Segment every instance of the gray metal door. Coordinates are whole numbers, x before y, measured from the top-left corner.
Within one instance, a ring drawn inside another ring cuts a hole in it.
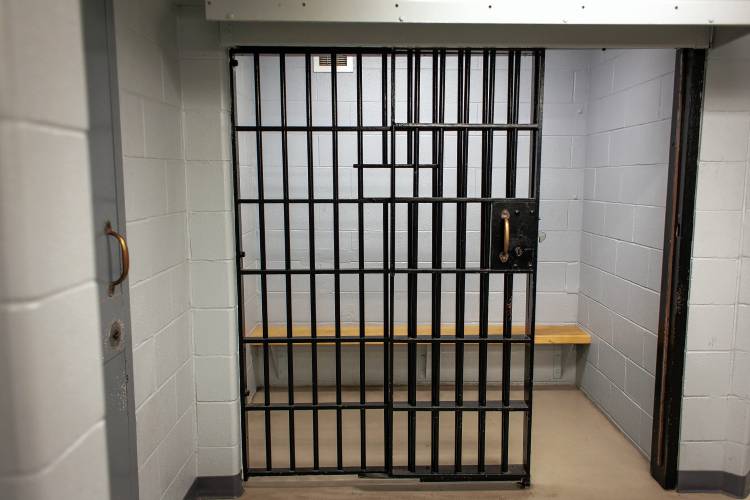
[[[89,147],[96,236],[96,273],[99,291],[101,318],[102,357],[106,397],[106,421],[111,499],[138,499],[137,465],[129,302],[127,283],[128,257],[125,237],[125,220],[122,184],[121,151],[112,5],[110,0],[86,0],[82,2],[89,110]]]

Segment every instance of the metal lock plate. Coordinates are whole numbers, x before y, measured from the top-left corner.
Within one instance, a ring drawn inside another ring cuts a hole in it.
[[[505,201],[492,203],[491,228],[490,268],[523,272],[531,271],[538,243],[538,215],[535,201],[530,199],[509,199]]]

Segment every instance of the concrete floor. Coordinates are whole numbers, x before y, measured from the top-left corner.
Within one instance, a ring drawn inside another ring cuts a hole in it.
[[[279,499],[300,498],[313,499],[358,498],[362,499],[451,498],[618,500],[687,498],[691,500],[728,498],[719,494],[681,494],[662,490],[650,476],[647,460],[579,390],[541,388],[535,390],[534,435],[532,458],[532,487],[521,491],[515,484],[489,483],[421,483],[417,481],[397,479],[362,479],[355,477],[302,476],[279,478],[254,478],[246,483],[243,499]],[[359,414],[355,412],[344,420],[345,462],[356,466],[359,459]],[[288,465],[288,441],[275,439],[288,433],[287,415],[280,412],[273,418],[274,452],[274,466],[281,467]],[[382,460],[382,452],[370,454],[370,449],[382,450],[382,412],[375,418],[368,417],[368,461],[375,464]],[[329,447],[321,450],[321,461],[335,457],[335,419],[321,418],[321,443]],[[297,465],[306,466],[310,440],[305,438],[304,430],[310,428],[305,415],[298,415],[295,420],[297,429]],[[452,463],[453,450],[452,419],[441,419],[441,463]],[[476,450],[476,421],[464,420],[464,463],[475,463],[471,456]],[[420,421],[417,426],[420,437],[417,448],[417,463],[429,463],[429,423]],[[263,442],[254,442],[251,430],[252,461],[261,466]],[[397,424],[396,444],[405,443],[405,419],[402,425]],[[498,438],[494,431],[498,426],[488,419],[488,445]],[[510,448],[511,460],[520,454],[520,440],[512,439]],[[405,451],[394,450],[394,464],[405,462]],[[251,428],[263,430],[261,421],[256,418],[250,421]],[[511,437],[520,433],[520,428],[511,421]],[[353,401],[357,397],[355,392],[347,393],[343,399]],[[492,462],[491,454],[486,461]]]

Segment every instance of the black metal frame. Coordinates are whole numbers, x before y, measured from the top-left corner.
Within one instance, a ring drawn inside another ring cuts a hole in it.
[[[536,234],[538,220],[544,61],[544,49],[344,48],[318,47],[245,47],[230,50],[237,288],[241,375],[241,395],[247,392],[245,346],[252,344],[262,346],[264,403],[244,402],[241,421],[244,477],[263,475],[319,474],[384,474],[394,477],[415,477],[424,480],[515,480],[523,486],[530,484],[532,401],[537,253],[535,236],[524,265],[497,266],[489,249],[501,228],[493,226],[493,207],[499,203],[521,203],[531,215],[528,223]],[[336,65],[331,70],[331,126],[317,126],[312,124],[311,55],[351,53],[356,57],[357,126],[338,126]],[[300,54],[305,57],[306,123],[303,127],[287,125],[285,55]],[[361,59],[366,54],[379,56],[382,61],[381,126],[363,126]],[[281,125],[262,125],[259,55],[278,55],[281,104]],[[323,199],[314,197],[312,133],[323,131],[332,132],[333,168],[333,196]],[[239,56],[252,56],[255,70],[255,125],[238,124],[234,68]],[[289,197],[287,133],[306,132],[307,143],[308,198]],[[282,142],[283,198],[265,198],[263,187],[263,132],[280,133]],[[357,199],[339,199],[338,158],[339,131],[357,133]],[[364,268],[363,235],[364,206],[370,204],[383,206],[383,264],[381,269]],[[292,204],[308,204],[310,269],[291,269],[289,211]],[[240,194],[237,134],[256,133],[258,198],[243,198]],[[315,265],[314,205],[327,203],[333,207],[333,268],[319,269]],[[281,203],[284,211],[284,269],[267,268],[264,206]],[[359,268],[340,268],[339,205],[357,204]],[[267,276],[284,275],[286,283],[287,338],[268,337]],[[365,337],[365,307],[364,286],[366,274],[383,275],[384,335]],[[310,276],[311,334],[306,337],[293,336],[291,284],[292,275]],[[315,285],[318,274],[334,276],[335,337],[317,335]],[[258,206],[260,269],[247,269],[243,267],[240,209],[245,203]],[[359,284],[359,336],[342,336],[340,276],[356,273]],[[365,345],[384,343],[384,379],[382,403],[365,401]],[[295,343],[312,345],[312,403],[295,403],[293,349]],[[318,402],[317,346],[322,343],[335,345],[336,403]],[[358,402],[342,402],[341,345],[354,342],[359,344],[360,389]],[[271,403],[269,384],[269,347],[287,344],[288,403]],[[372,467],[366,461],[365,412],[369,409],[384,410],[384,467]],[[256,275],[260,281],[262,338],[245,337],[243,276]],[[313,420],[313,468],[296,467],[294,411],[311,411]],[[271,459],[271,411],[289,412],[289,468],[274,468]],[[342,449],[342,413],[345,409],[360,411],[361,456],[359,465],[344,464]],[[320,466],[318,416],[320,410],[336,411],[337,454],[335,467]],[[265,416],[266,468],[249,468],[247,412],[260,412]],[[480,335],[464,335],[465,275],[480,275]],[[481,203],[481,260],[479,268],[466,267],[467,203]],[[489,275],[504,274],[503,336],[488,336]],[[432,336],[417,336],[417,275],[430,274],[432,282]],[[444,274],[456,275],[456,335],[441,335],[441,279]],[[505,131],[507,145],[505,198],[492,197],[492,145],[497,131]],[[498,52],[508,55],[507,123],[494,123],[495,62]],[[440,400],[440,345],[446,343],[454,344],[456,358],[455,403]],[[419,203],[432,205],[432,261],[430,269],[417,266]],[[456,266],[449,269],[442,265],[443,206],[448,203],[457,205]],[[430,401],[416,400],[416,344],[429,344],[432,349],[432,384]],[[479,345],[479,400],[464,401],[463,379],[464,345],[468,343]],[[443,192],[444,132],[457,132],[457,196],[446,197]],[[469,197],[467,191],[469,131],[481,132],[481,197]],[[489,343],[502,344],[502,392],[499,401],[487,400],[487,347]],[[458,123],[446,123],[446,53],[458,54]],[[450,467],[439,463],[439,412],[452,412],[455,417],[455,460]],[[393,402],[394,344],[407,343],[408,402]],[[513,275],[527,275],[525,335],[512,335]],[[530,136],[528,199],[515,198],[519,131],[527,131]],[[462,424],[465,411],[478,412],[477,465],[462,464]],[[419,123],[421,56],[432,57],[432,123]],[[482,55],[482,123],[469,123],[471,58]],[[408,465],[393,466],[393,413],[407,411],[408,427]],[[431,413],[431,463],[418,465],[415,456],[416,412]],[[486,464],[486,412],[501,412],[502,426],[500,464]],[[394,279],[407,274],[407,337],[394,336]],[[390,175],[390,197],[364,197],[363,172],[365,168],[386,168]],[[408,267],[396,267],[395,236],[396,206],[407,204]],[[510,399],[511,344],[524,345],[524,400]],[[407,58],[407,123],[396,123],[396,57]],[[509,464],[510,412],[523,412],[523,464]],[[522,54],[532,60],[530,123],[519,123]],[[365,131],[382,133],[382,164],[363,163],[363,135]],[[413,196],[396,196],[396,169],[413,169]],[[431,133],[433,164],[420,164],[419,133]],[[396,164],[396,132],[407,134],[407,164]],[[432,196],[419,196],[419,175],[424,168],[432,175]]]
[[[665,218],[661,291],[655,381],[653,426],[651,456],[651,474],[664,489],[674,489],[677,482],[686,334],[687,330],[688,297],[695,208],[701,117],[703,102],[706,51],[701,49],[679,49],[676,56],[667,198]]]

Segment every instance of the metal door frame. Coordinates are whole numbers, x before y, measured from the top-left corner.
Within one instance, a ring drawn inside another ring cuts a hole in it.
[[[524,266],[491,258],[491,243],[502,231],[492,209],[501,203],[517,216],[523,208],[535,231],[538,223],[544,62],[544,49],[349,48],[315,47],[243,47],[230,50],[237,288],[241,376],[241,395],[247,392],[245,345],[262,345],[264,364],[264,403],[242,403],[243,476],[310,474],[369,474],[417,478],[428,481],[484,480],[517,481],[523,486],[530,485],[532,402],[537,254],[535,239]],[[357,126],[338,126],[336,67],[331,70],[331,126],[319,126],[312,123],[311,60],[313,54],[352,55],[356,56]],[[287,403],[271,403],[269,385],[269,346],[286,345],[290,360],[287,364],[288,380],[295,379],[292,352],[295,342],[312,345],[312,404],[295,403],[293,382],[289,383]],[[381,56],[381,126],[363,126],[361,58],[365,54]],[[305,56],[306,125],[287,125],[286,54],[300,54]],[[259,55],[279,55],[280,125],[262,125]],[[331,132],[333,157],[333,197],[315,199],[312,153],[313,132]],[[308,198],[296,199],[289,197],[287,132],[306,132],[307,141]],[[363,205],[380,204],[383,208],[383,269],[365,268],[363,252]],[[263,132],[280,132],[282,148],[283,197],[274,199],[263,196]],[[338,143],[340,131],[357,133],[357,198],[338,198]],[[291,269],[289,207],[297,202],[309,206],[309,269]],[[269,269],[266,264],[264,205],[273,203],[283,205],[285,269]],[[235,68],[240,55],[253,57],[255,125],[237,124]],[[321,203],[333,205],[334,268],[315,268],[314,206]],[[357,204],[359,268],[341,268],[339,257],[339,204]],[[315,277],[322,274],[334,276],[335,337],[318,338],[315,314]],[[237,134],[256,133],[258,198],[243,198],[240,193]],[[365,274],[383,275],[384,335],[365,336],[364,281]],[[286,279],[286,338],[269,338],[266,277],[280,274]],[[359,336],[348,337],[341,335],[340,276],[355,273],[359,279]],[[291,280],[293,274],[310,276],[311,334],[304,337],[293,335]],[[336,359],[336,403],[317,402],[317,347],[320,342],[334,343]],[[360,365],[360,401],[355,403],[341,401],[341,347],[343,343],[359,343]],[[385,343],[383,403],[365,401],[365,345]],[[240,209],[245,203],[258,206],[260,269],[244,269]],[[262,338],[249,338],[245,334],[243,277],[251,274],[260,277]],[[366,464],[365,412],[369,409],[384,410],[384,466],[373,467]],[[313,411],[313,467],[305,468],[295,466],[294,411]],[[337,466],[320,467],[317,412],[321,410],[335,410],[337,425]],[[272,467],[270,411],[286,411],[289,415],[289,468]],[[265,416],[266,468],[248,468],[248,427],[246,413],[261,410]],[[342,414],[343,410],[360,410],[361,457],[359,465],[344,464],[342,453]],[[479,269],[466,267],[466,204],[481,203],[481,260]],[[489,274],[504,274],[503,336],[488,336],[488,294]],[[456,332],[451,336],[440,334],[440,283],[443,274],[456,275]],[[433,211],[432,268],[417,267],[418,204],[430,204]],[[439,401],[440,373],[439,352],[442,342],[456,345],[455,404]],[[432,278],[432,325],[430,337],[417,335],[417,274],[429,274]],[[457,196],[445,197],[441,189],[445,131],[457,132]],[[457,204],[456,267],[442,267],[442,208],[447,203]],[[433,358],[431,401],[416,401],[416,344],[430,344]],[[458,54],[458,122],[445,124],[445,60],[447,52]],[[464,334],[465,278],[468,273],[480,275],[479,335]],[[482,132],[481,197],[467,197],[468,144],[470,131]],[[497,53],[508,53],[507,122],[494,124],[495,61]],[[464,344],[479,345],[479,401],[463,401],[463,370]],[[504,132],[507,143],[505,197],[492,197],[492,146],[495,131]],[[440,465],[437,446],[439,413],[449,411],[455,415],[455,459],[452,465]],[[408,344],[408,402],[393,402],[393,350],[396,343]],[[432,55],[433,122],[419,123],[420,60],[423,55]],[[490,342],[503,345],[501,400],[487,401],[487,346]],[[485,413],[497,411],[502,415],[501,463],[485,464]],[[462,465],[462,418],[465,411],[478,412],[478,438],[477,465]],[[431,413],[431,463],[415,463],[415,417],[418,410]],[[515,198],[519,131],[528,131],[530,138],[528,199]],[[393,413],[408,411],[408,465],[393,466]],[[477,124],[469,121],[471,57],[482,55],[482,121]],[[512,335],[513,275],[527,275],[525,329],[522,335]],[[395,336],[394,316],[395,276],[405,274],[408,281],[407,337]],[[408,267],[397,267],[395,255],[395,212],[398,204],[408,205]],[[510,400],[511,344],[524,344],[524,400]],[[514,411],[523,412],[523,464],[508,464],[509,414]],[[363,169],[386,168],[390,175],[390,197],[363,196]],[[532,60],[530,123],[519,123],[520,83],[522,54]],[[396,123],[396,57],[407,58],[407,123]],[[382,133],[382,163],[364,164],[362,138],[365,131]],[[412,196],[395,196],[396,169],[412,169],[415,189]],[[431,132],[434,164],[419,164],[419,132]],[[431,197],[418,196],[419,173],[428,168],[433,176]],[[396,164],[396,133],[407,134],[407,164]],[[386,77],[390,67],[390,97]]]
[[[658,335],[656,355],[654,402],[650,463],[651,474],[664,489],[674,489],[678,484],[678,466],[683,388],[691,265],[697,178],[706,67],[706,51],[701,49],[678,49],[676,53],[667,192],[665,215]]]
[[[131,322],[128,281],[124,281],[127,277],[127,258],[126,227],[117,67],[114,9],[112,0],[84,0],[80,6],[85,56],[89,129],[88,134],[88,150],[91,167],[92,203],[94,213],[96,274],[100,315],[100,336],[102,343],[102,373],[105,393],[106,433],[110,495],[111,499],[137,500],[139,496],[139,484]],[[106,231],[110,226],[114,232]]]

